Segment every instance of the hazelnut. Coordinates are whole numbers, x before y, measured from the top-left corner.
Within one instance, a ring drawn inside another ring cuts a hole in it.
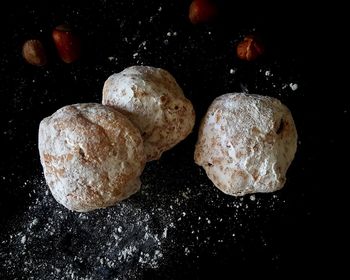
[[[71,28],[68,25],[64,24],[58,26],[54,29],[52,33],[52,37],[59,55],[62,60],[66,63],[71,63],[77,60],[80,56],[80,41],[78,37],[73,33]]]
[[[194,0],[191,4],[189,8],[189,18],[192,23],[195,24],[207,22],[213,19],[217,14],[217,8],[215,4],[209,0]]]
[[[264,47],[260,41],[254,36],[250,35],[245,37],[243,41],[240,42],[237,46],[237,56],[241,59],[243,60],[252,61],[256,59],[261,55],[262,55],[264,51]]]
[[[45,49],[41,41],[35,39],[33,40],[29,40],[25,42],[22,48],[22,54],[25,60],[30,64],[37,66],[42,66],[46,64],[47,62],[47,57]]]

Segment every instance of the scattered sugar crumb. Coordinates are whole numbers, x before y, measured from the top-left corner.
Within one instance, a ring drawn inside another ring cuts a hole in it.
[[[292,90],[295,91],[298,89],[298,84],[294,83],[290,83],[289,85]]]
[[[24,235],[23,237],[22,235],[21,242],[23,245],[26,241],[26,235]]]
[[[189,198],[185,192],[182,192],[182,196],[186,199],[190,199]]]

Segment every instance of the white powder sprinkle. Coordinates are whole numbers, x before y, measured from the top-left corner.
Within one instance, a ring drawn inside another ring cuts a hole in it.
[[[31,228],[36,225],[38,224],[38,219],[37,218],[33,218],[35,219],[30,223],[29,227]]]
[[[26,235],[22,236],[21,241],[21,242],[23,245],[26,241],[26,236],[24,236]]]
[[[163,232],[162,236],[163,238],[167,238],[167,234],[168,228],[166,227]]]
[[[234,74],[236,71],[235,69],[230,69],[230,74]]]
[[[8,259],[5,264],[6,269],[15,273],[19,268],[27,280],[32,276],[44,275],[43,270],[49,272],[54,279],[70,279],[73,273],[73,279],[95,279],[96,270],[90,268],[102,266],[107,268],[120,270],[121,279],[131,275],[136,279],[144,269],[155,268],[159,267],[160,262],[168,253],[165,244],[169,244],[168,237],[168,230],[175,227],[173,215],[158,205],[148,212],[143,209],[136,207],[128,200],[122,202],[115,207],[89,213],[80,213],[72,212],[62,208],[54,199],[52,195],[45,195],[47,187],[42,180],[38,186],[29,180],[27,184],[31,191],[31,203],[23,215],[24,224],[13,233],[9,233],[4,241],[1,240],[0,257],[4,249],[10,252]],[[87,267],[85,272],[75,270],[67,261],[66,249],[67,248],[78,255],[72,255],[72,262],[83,265]],[[42,252],[51,252],[54,257],[42,260],[41,256]],[[157,216],[157,227],[154,223],[153,217]],[[19,267],[18,263],[23,263],[23,267]],[[90,256],[82,259],[81,255]],[[21,250],[19,254],[10,255]],[[25,246],[26,250],[18,246]],[[37,277],[36,279],[49,279]],[[36,244],[41,244],[39,249]],[[91,248],[95,248],[91,254]]]
[[[185,199],[189,199],[189,197],[185,194],[187,193],[183,192],[182,195]]]
[[[294,83],[290,83],[289,85],[292,90],[295,91],[298,89],[298,84]]]

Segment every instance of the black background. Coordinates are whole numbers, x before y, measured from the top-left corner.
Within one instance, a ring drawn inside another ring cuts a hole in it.
[[[196,126],[191,136],[162,158],[159,163],[152,163],[143,176],[156,188],[159,184],[176,180],[196,187],[203,183],[209,184],[207,178],[194,164],[192,158],[199,121],[214,98],[222,94],[246,89],[250,92],[277,97],[290,108],[295,119],[300,141],[295,159],[288,173],[287,185],[277,194],[285,203],[275,211],[266,211],[271,194],[258,196],[263,206],[259,213],[241,218],[247,230],[239,233],[241,240],[239,244],[228,241],[213,254],[214,243],[204,249],[199,248],[196,256],[185,257],[176,251],[158,270],[145,273],[142,278],[157,279],[205,279],[211,275],[244,274],[276,275],[315,273],[332,270],[339,271],[339,265],[331,265],[342,247],[337,241],[342,232],[336,221],[341,213],[337,208],[339,197],[335,195],[347,187],[340,177],[347,164],[336,162],[336,155],[341,153],[346,161],[348,138],[343,130],[348,129],[349,105],[343,92],[328,86],[328,82],[335,72],[326,62],[336,56],[330,46],[337,42],[325,25],[318,24],[325,19],[313,9],[294,3],[268,7],[264,4],[242,3],[233,4],[229,1],[217,1],[220,11],[219,17],[212,23],[194,26],[188,20],[189,1],[101,1],[40,1],[13,2],[4,10],[0,60],[1,128],[1,194],[0,199],[1,237],[5,238],[12,220],[20,216],[30,200],[27,195],[28,189],[17,187],[30,177],[42,175],[37,149],[37,130],[40,120],[64,105],[81,102],[100,102],[103,83],[108,76],[129,66],[140,63],[166,69],[173,74],[189,99],[193,102],[197,115]],[[57,56],[51,38],[51,29],[64,22],[70,23],[81,37],[83,50],[81,60],[66,66]],[[251,63],[239,61],[235,56],[235,44],[253,30],[262,38],[266,46],[266,53],[261,59]],[[21,56],[21,48],[25,40],[37,37],[45,42],[49,55],[49,65],[40,68],[26,64]],[[199,208],[213,216],[228,214],[200,199],[190,206],[196,214]],[[186,226],[180,229],[177,242],[186,244]],[[225,196],[211,187],[224,203],[235,198]],[[282,90],[281,86],[298,83],[298,91],[293,91],[288,87]],[[260,246],[259,235],[269,239],[268,246]],[[268,79],[264,73],[268,69],[274,76]],[[147,51],[139,46],[146,40]],[[167,32],[177,32],[177,36],[167,36]],[[224,231],[229,225],[224,224],[218,230]],[[230,69],[237,70],[230,75]]]

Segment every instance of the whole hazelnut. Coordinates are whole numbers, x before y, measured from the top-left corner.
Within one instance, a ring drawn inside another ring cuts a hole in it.
[[[189,17],[190,21],[194,24],[203,23],[207,22],[213,19],[217,14],[217,6],[210,0],[194,0],[191,4],[189,8]]]
[[[252,61],[256,59],[261,55],[262,55],[264,51],[264,47],[262,43],[254,36],[252,35],[248,35],[250,36],[246,36],[237,46],[237,49],[236,49],[238,57],[243,60]]]
[[[42,66],[46,64],[47,62],[47,57],[45,49],[43,45],[40,40],[32,39],[34,40],[29,40],[25,42],[22,48],[22,54],[25,60],[29,63],[36,66]]]
[[[62,60],[66,63],[71,63],[77,60],[80,56],[80,40],[72,30],[69,25],[64,24],[56,27],[54,29],[52,33],[52,37],[59,55]]]

